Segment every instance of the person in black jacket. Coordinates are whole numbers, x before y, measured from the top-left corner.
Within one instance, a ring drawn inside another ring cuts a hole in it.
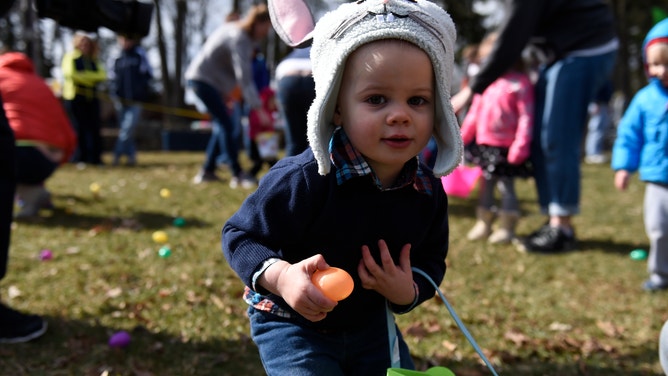
[[[152,77],[152,71],[143,49],[139,44],[139,40],[122,35],[118,37],[118,41],[122,48],[120,55],[114,62],[114,93],[117,97],[116,106],[120,129],[114,151],[113,165],[118,165],[123,156],[127,157],[126,165],[136,165],[135,131],[140,119],[142,107],[142,103],[148,99],[150,81]]]
[[[14,135],[4,110],[2,99],[0,98],[0,228],[0,280],[5,276],[7,269],[14,202],[14,196],[17,182],[16,159],[16,149]],[[17,311],[0,302],[0,343],[16,343],[27,342],[40,336],[47,331],[47,322],[39,316]]]
[[[549,216],[548,222],[519,243],[520,249],[531,252],[553,253],[574,249],[576,240],[571,218],[580,211],[580,174],[581,144],[589,104],[598,90],[609,78],[615,62],[618,43],[614,28],[613,13],[605,0],[505,0],[505,18],[499,30],[499,37],[491,53],[469,84],[452,98],[453,107],[457,113],[469,104],[474,93],[481,93],[519,58],[526,47],[530,47],[542,57],[536,85],[535,120],[531,156],[541,212]]]

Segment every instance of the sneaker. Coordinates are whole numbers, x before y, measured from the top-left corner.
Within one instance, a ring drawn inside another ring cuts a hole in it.
[[[193,178],[193,183],[195,184],[199,184],[207,182],[213,182],[218,181],[221,179],[214,173],[216,172],[209,172],[202,170]]]
[[[251,189],[257,186],[258,182],[255,178],[251,176],[244,173],[242,173],[238,176],[233,176],[229,184],[231,189],[237,189],[240,185],[244,189]]]
[[[643,290],[649,292],[655,292],[668,289],[668,283],[659,283],[655,282],[651,279],[648,279],[643,283],[642,288]]]
[[[542,253],[556,253],[573,250],[576,244],[575,234],[566,234],[561,228],[548,225],[544,225],[543,227],[531,234],[522,241],[521,242],[522,250],[527,252]]]
[[[40,316],[22,313],[10,308],[0,302],[0,343],[24,343],[39,337],[45,333],[47,329],[47,323]]]

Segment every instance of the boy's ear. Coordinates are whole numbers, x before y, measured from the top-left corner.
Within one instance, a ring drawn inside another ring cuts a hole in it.
[[[306,47],[310,45],[312,41],[312,32],[318,19],[325,13],[331,9],[336,1],[330,0],[269,0],[268,3],[269,12],[274,29],[280,38],[287,44],[292,47]]]
[[[332,123],[337,127],[342,125],[342,122],[340,109],[338,105],[336,105],[335,110],[333,116]]]

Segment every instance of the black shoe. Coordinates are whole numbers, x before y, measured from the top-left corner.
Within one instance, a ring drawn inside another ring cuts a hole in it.
[[[566,234],[561,228],[545,225],[530,235],[522,241],[522,246],[526,252],[545,253],[556,253],[568,251],[575,249],[576,241],[574,232],[570,234]]]
[[[45,333],[47,329],[47,323],[40,316],[22,313],[8,307],[0,302],[0,344],[5,343],[21,343],[29,341],[39,337]]]

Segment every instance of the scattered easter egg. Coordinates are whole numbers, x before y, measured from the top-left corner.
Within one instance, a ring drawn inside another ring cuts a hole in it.
[[[120,331],[115,333],[110,337],[109,341],[109,345],[110,347],[119,348],[125,347],[130,344],[131,338],[131,337],[129,333],[125,331]]]
[[[95,183],[91,183],[89,187],[90,191],[95,194],[99,193],[101,189],[101,185],[99,183],[93,182]]]
[[[171,192],[170,190],[166,188],[162,188],[160,191],[160,196],[163,198],[169,198],[171,196]]]
[[[164,231],[156,231],[152,234],[152,238],[154,242],[162,244],[166,243],[168,240],[168,236],[166,232]]]
[[[53,254],[51,250],[47,249],[43,249],[40,253],[39,258],[41,259],[39,260],[46,261],[50,260],[53,258]]]
[[[172,253],[170,248],[166,246],[164,246],[159,249],[158,254],[161,258],[166,258],[170,256],[171,254]]]
[[[345,299],[353,292],[354,284],[352,277],[344,270],[339,268],[331,267],[324,270],[317,270],[312,276],[312,282],[322,291],[324,295],[333,300],[338,301]]]
[[[173,221],[173,225],[176,227],[184,227],[186,223],[184,218],[180,217],[176,217]]]
[[[635,249],[630,252],[630,258],[633,260],[643,260],[647,259],[648,255],[646,250],[642,249]]]

